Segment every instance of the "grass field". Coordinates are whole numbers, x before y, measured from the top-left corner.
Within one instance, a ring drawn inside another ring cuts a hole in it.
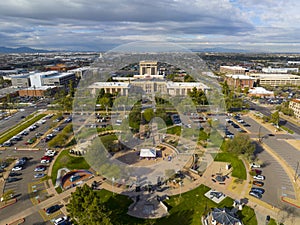
[[[173,127],[169,127],[166,132],[168,134],[173,134],[179,136],[181,135],[181,126],[171,126]]]
[[[168,206],[170,215],[166,217],[158,219],[149,220],[145,220],[132,217],[127,215],[127,211],[128,207],[132,202],[128,197],[121,195],[117,195],[113,196],[111,192],[104,190],[98,191],[99,196],[100,195],[103,202],[108,210],[112,211],[111,219],[113,224],[132,225],[173,225],[177,224],[184,225],[201,225],[201,216],[207,213],[211,208],[218,207],[232,207],[233,200],[227,197],[218,205],[203,195],[210,189],[203,185],[202,185],[197,188],[189,192],[182,194],[181,197],[179,195],[173,196],[165,202]],[[243,209],[240,214],[243,224],[252,225],[257,225],[257,223],[255,215],[254,210],[246,206]]]
[[[89,169],[90,167],[88,163],[86,161],[84,157],[77,157],[69,155],[68,150],[64,150],[58,155],[53,166],[51,174],[52,183],[55,185],[57,174],[57,173],[60,168],[67,168],[71,170],[74,169]]]
[[[232,176],[237,178],[245,180],[247,179],[247,175],[245,167],[242,161],[236,156],[231,153],[218,153],[215,158],[214,160],[216,161],[227,162],[231,163],[232,168],[233,166]]]

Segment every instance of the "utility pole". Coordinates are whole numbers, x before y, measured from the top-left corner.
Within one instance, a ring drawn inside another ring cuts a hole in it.
[[[295,183],[296,181],[298,177],[298,176],[299,162],[298,160],[297,165],[295,173],[294,179]]]
[[[258,142],[261,143],[262,142],[261,133],[261,126],[259,127],[258,136]]]

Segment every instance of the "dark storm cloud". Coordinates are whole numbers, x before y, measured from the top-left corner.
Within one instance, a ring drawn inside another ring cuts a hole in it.
[[[254,4],[259,0],[238,0],[234,1],[224,0],[195,0],[191,1],[183,0],[163,0],[159,1],[127,0],[53,0],[49,1],[35,0],[6,0],[0,2],[0,45],[5,45],[10,47],[21,46],[39,47],[63,49],[77,48],[82,49],[89,49],[100,46],[112,46],[133,41],[148,40],[175,41],[192,45],[209,42],[234,44],[240,42],[248,42],[252,44],[275,41],[292,41],[297,38],[300,30],[286,29],[278,29],[274,31],[269,27],[265,29],[257,26],[256,21],[270,25],[268,18],[286,18],[277,20],[277,23],[285,21],[291,22],[291,16],[281,8],[283,0],[278,0],[275,13],[279,16],[274,16],[269,9],[272,0],[266,0],[266,3],[259,4],[259,13],[255,12],[256,8]]]

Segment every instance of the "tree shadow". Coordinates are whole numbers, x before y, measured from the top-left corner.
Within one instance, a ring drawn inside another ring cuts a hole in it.
[[[173,224],[188,225],[192,224],[193,220],[194,212],[194,210],[185,210],[181,211],[175,212],[168,216],[164,218],[158,219],[156,223],[153,224],[157,225]]]

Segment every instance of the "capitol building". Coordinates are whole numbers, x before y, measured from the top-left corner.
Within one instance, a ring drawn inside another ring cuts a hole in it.
[[[93,94],[97,93],[99,89],[104,89],[105,93],[110,93],[112,94],[118,92],[120,95],[127,96],[130,91],[134,89],[139,90],[146,94],[153,94],[158,93],[163,95],[176,96],[186,96],[195,88],[202,91],[206,92],[211,89],[206,85],[200,82],[178,82],[168,81],[165,76],[158,73],[158,67],[156,61],[139,61],[139,74],[132,77],[113,77],[113,82],[96,82],[89,86]]]

